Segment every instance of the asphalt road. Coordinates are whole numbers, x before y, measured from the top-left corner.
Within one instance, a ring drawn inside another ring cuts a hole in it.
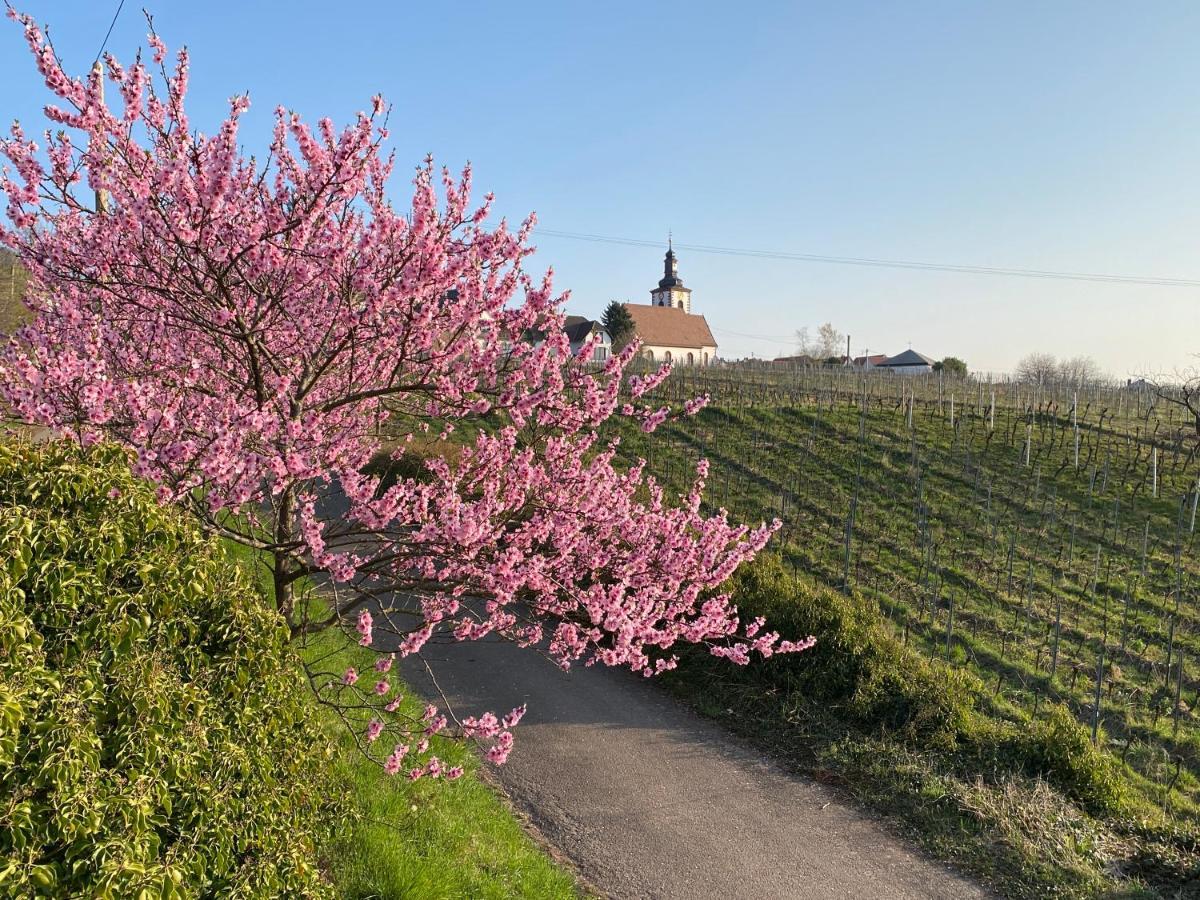
[[[989,896],[977,886],[924,857],[846,801],[836,790],[784,772],[716,726],[676,703],[660,689],[627,672],[595,668],[563,673],[539,655],[503,642],[492,640],[427,649],[426,656],[439,686],[462,716],[490,709],[502,714],[524,702],[530,709],[515,733],[516,744],[507,764],[493,771],[512,801],[587,880],[614,898],[756,898],[965,898]],[[422,664],[409,659],[401,669],[412,687],[434,698],[432,683]]]

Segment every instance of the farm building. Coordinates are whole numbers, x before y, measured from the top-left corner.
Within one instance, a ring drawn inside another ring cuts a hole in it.
[[[633,320],[635,332],[642,342],[642,355],[652,362],[671,362],[688,365],[710,365],[715,361],[717,344],[703,315],[691,314],[691,290],[685,287],[678,273],[677,259],[670,244],[664,260],[664,276],[651,292],[651,303],[647,305],[624,303]]]
[[[874,365],[877,368],[901,374],[924,374],[932,372],[935,360],[913,350],[909,349],[899,354],[888,358]]]

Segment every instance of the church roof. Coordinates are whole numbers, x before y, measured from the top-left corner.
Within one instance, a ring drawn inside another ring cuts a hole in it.
[[[875,365],[878,367],[889,367],[912,366],[927,365],[932,367],[936,361],[915,351],[909,349],[895,356],[890,357],[883,362]]]
[[[684,312],[681,308],[625,303],[625,307],[633,318],[635,331],[645,344],[660,346],[694,348],[715,347],[717,343],[703,315],[695,315]]]
[[[650,290],[650,294],[656,294],[661,291],[666,290],[681,291],[690,294],[692,290],[684,286],[681,280],[677,278],[665,278],[660,280],[658,287]]]

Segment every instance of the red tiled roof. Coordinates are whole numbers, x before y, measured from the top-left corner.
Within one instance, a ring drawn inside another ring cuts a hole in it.
[[[878,366],[889,358],[887,354],[875,354],[867,356],[862,356],[854,358],[853,363],[860,366],[868,363],[873,366]]]
[[[644,343],[652,345],[690,348],[715,347],[717,343],[703,315],[689,314],[676,307],[657,306],[625,303],[625,307],[633,318],[636,333]]]

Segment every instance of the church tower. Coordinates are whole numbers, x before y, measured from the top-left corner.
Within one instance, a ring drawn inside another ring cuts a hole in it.
[[[677,259],[673,251],[673,244],[669,238],[669,245],[664,261],[664,276],[659,282],[657,288],[651,290],[651,305],[680,308],[686,313],[691,313],[691,290],[685,287],[678,275]]]

